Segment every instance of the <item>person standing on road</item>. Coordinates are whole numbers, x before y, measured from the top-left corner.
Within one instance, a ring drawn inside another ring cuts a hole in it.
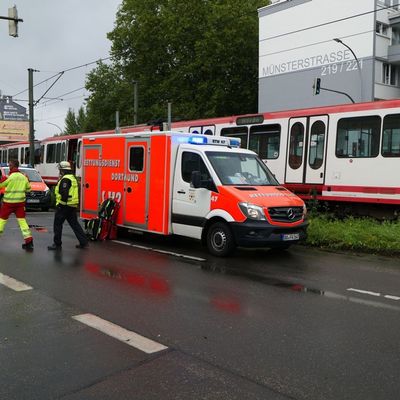
[[[5,188],[5,190],[0,211],[0,235],[3,233],[9,217],[12,213],[15,214],[16,218],[24,239],[22,246],[23,250],[33,250],[33,240],[32,235],[26,220],[26,213],[25,209],[26,201],[26,192],[30,191],[31,187],[28,178],[19,171],[19,164],[18,160],[9,160],[9,174],[8,178],[0,182],[0,188]]]
[[[75,247],[82,249],[88,247],[88,240],[77,218],[77,209],[79,205],[79,191],[78,182],[75,176],[73,175],[71,166],[68,161],[63,161],[59,163],[60,178],[55,189],[56,203],[56,209],[53,228],[54,230],[54,237],[52,246],[48,246],[48,250],[59,250],[62,246],[62,232],[64,220],[67,220],[79,242]]]

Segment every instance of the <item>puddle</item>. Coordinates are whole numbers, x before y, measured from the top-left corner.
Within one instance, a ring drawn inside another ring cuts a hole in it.
[[[202,265],[201,268],[203,270],[212,273],[216,273],[234,276],[243,277],[252,281],[272,286],[286,289],[297,292],[306,293],[317,295],[325,296],[325,291],[319,289],[306,287],[298,283],[286,281],[277,278],[269,277],[243,270],[224,267],[213,266],[207,265]]]

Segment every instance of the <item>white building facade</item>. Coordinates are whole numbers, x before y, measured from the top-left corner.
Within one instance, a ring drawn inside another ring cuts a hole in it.
[[[400,9],[398,0],[274,0],[271,5],[259,9],[259,112],[273,111],[367,101],[400,98]],[[316,78],[320,79],[321,92],[315,96],[313,88]]]

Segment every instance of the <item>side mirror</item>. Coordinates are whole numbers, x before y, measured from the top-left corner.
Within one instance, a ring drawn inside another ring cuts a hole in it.
[[[201,186],[201,176],[200,171],[192,171],[191,176],[191,184],[193,188],[200,188]]]

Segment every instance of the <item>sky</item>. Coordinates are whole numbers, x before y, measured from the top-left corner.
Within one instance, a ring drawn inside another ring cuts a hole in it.
[[[123,0],[0,0],[0,16],[7,16],[9,7],[17,6],[18,17],[24,19],[18,26],[19,36],[15,38],[8,35],[8,21],[0,19],[0,91],[2,95],[12,95],[14,101],[28,109],[28,67],[38,71],[33,74],[34,86],[62,71],[108,57],[112,43],[107,39],[107,33],[113,30],[117,10]],[[66,113],[70,107],[77,113],[88,94],[84,88],[86,75],[97,65],[93,64],[65,73],[44,97],[53,98],[61,97],[63,100],[42,99],[34,109],[35,129],[35,138],[40,139],[60,133],[64,126]],[[34,87],[34,100],[37,101],[56,79],[51,80]]]

